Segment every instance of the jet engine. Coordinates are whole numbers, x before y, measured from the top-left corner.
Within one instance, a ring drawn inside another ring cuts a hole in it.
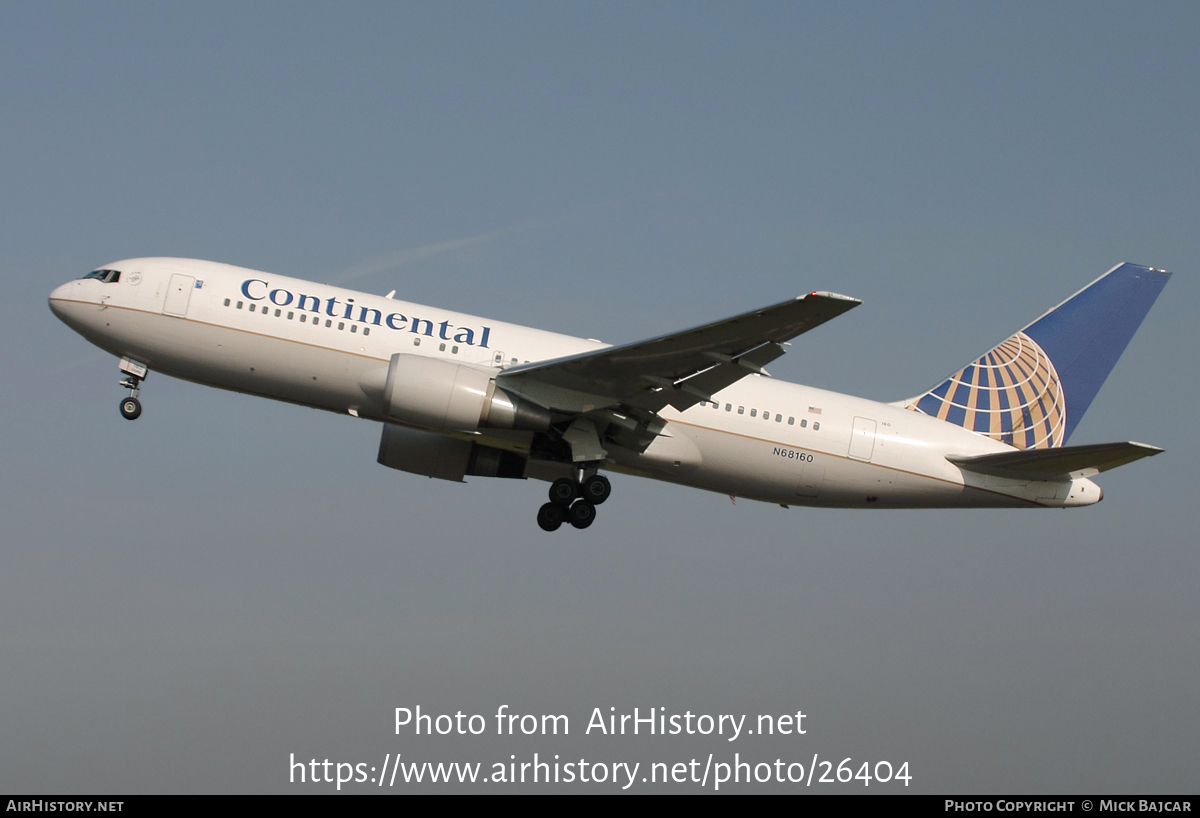
[[[387,417],[406,424],[442,431],[475,431],[482,428],[537,431],[548,430],[552,419],[550,410],[511,394],[498,387],[489,371],[433,358],[397,352],[391,356],[383,396],[383,410]]]
[[[430,477],[459,482],[467,475],[509,478],[525,478],[526,458],[519,454],[458,439],[427,431],[385,424],[383,429],[377,461],[387,467]]]

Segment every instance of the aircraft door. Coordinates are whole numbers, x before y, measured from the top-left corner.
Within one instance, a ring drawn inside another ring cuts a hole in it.
[[[867,418],[855,417],[854,421],[848,454],[851,458],[865,461],[869,461],[872,455],[875,441],[876,427],[876,421]]]
[[[167,314],[182,317],[186,315],[192,290],[196,282],[193,277],[180,274],[173,274],[170,279],[162,311]]]

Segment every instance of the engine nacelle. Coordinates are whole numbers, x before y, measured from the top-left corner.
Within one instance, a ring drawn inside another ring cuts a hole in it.
[[[388,417],[407,424],[433,429],[451,431],[473,431],[483,428],[542,431],[549,428],[552,418],[549,410],[511,394],[496,386],[494,378],[488,371],[433,358],[397,352],[391,357],[383,395],[383,410]]]
[[[514,478],[525,478],[526,458],[516,453],[444,436],[438,433],[385,424],[383,429],[377,461],[387,467],[430,477],[461,482],[466,475]]]

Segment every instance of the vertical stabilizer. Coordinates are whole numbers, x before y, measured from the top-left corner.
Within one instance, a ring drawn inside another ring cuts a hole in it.
[[[1113,269],[923,395],[904,402],[906,408],[942,419],[1021,449],[1059,447],[1066,442],[1164,286],[1171,273],[1125,262]]]

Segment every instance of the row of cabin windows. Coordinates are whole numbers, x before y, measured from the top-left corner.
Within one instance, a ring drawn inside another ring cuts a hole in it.
[[[308,320],[308,313],[300,312],[300,324],[306,324]],[[312,326],[320,326],[320,315],[312,315]],[[421,336],[417,336],[413,338],[413,347],[421,347]],[[458,343],[450,346],[450,355],[458,355]],[[371,335],[371,326],[363,326],[361,335]],[[337,321],[337,329],[346,330],[346,321]],[[350,332],[359,332],[359,325],[352,322],[350,326]],[[289,309],[287,316],[289,321],[295,319],[295,312]],[[239,301],[234,307],[240,309],[246,306],[246,301]],[[325,318],[325,327],[334,325],[333,319]],[[270,308],[264,304],[261,311],[265,315],[270,313]],[[283,313],[282,309],[276,309],[275,318],[281,318]],[[249,312],[256,312],[258,305],[251,303]],[[438,344],[438,351],[446,351],[446,344]],[[496,353],[496,362],[500,363],[500,353]],[[226,307],[230,306],[230,300],[226,298]],[[512,362],[517,363],[515,356]]]
[[[309,323],[309,314],[301,311],[299,318],[300,323]],[[312,326],[319,326],[322,318],[318,315],[313,315],[311,319]],[[261,305],[261,311],[262,315],[269,315],[270,309],[267,305]],[[345,330],[346,321],[337,321],[337,330]],[[354,333],[358,332],[358,324],[350,322],[350,332]],[[275,317],[283,317],[284,311],[277,308],[273,310]],[[295,317],[295,312],[288,310],[285,318],[292,321]],[[249,312],[255,312],[258,307],[255,303],[250,303],[248,308]],[[334,323],[332,319],[325,319],[324,327],[331,327]],[[236,301],[235,309],[241,309],[245,306],[243,301]],[[365,336],[370,334],[370,327],[363,327],[362,334]],[[223,304],[227,307],[231,306],[231,299],[225,298]],[[415,340],[419,346],[419,338]]]
[[[300,323],[305,323],[309,321],[309,316],[307,312],[301,312],[299,318]],[[311,323],[315,326],[320,326],[321,318],[318,314],[311,317]],[[459,345],[452,345],[450,349],[451,354],[459,354]],[[269,314],[270,308],[266,305],[261,305],[261,312],[265,315]],[[337,321],[337,330],[345,330],[345,321]],[[350,332],[355,333],[358,329],[358,324],[350,322]],[[289,321],[294,319],[294,311],[286,311],[286,317]],[[416,336],[413,340],[414,346],[420,346],[422,337]],[[243,301],[236,301],[235,309],[242,309],[245,305]],[[283,310],[276,308],[273,313],[277,317],[282,317]],[[439,351],[446,352],[447,343],[439,343]],[[251,312],[255,312],[258,305],[251,303],[247,309]],[[365,336],[370,334],[370,327],[363,327],[362,334]],[[330,328],[334,322],[330,319],[325,319],[325,326]],[[223,304],[227,307],[231,306],[231,299],[225,298]],[[519,361],[515,358],[511,360],[515,364]]]
[[[714,410],[720,410],[720,403],[716,402],[701,401],[700,406],[711,405]],[[767,410],[763,410],[761,416],[765,421],[770,421],[772,417],[772,413]],[[755,408],[751,408],[749,412],[750,417],[755,418],[759,416],[759,410]],[[746,412],[745,406],[737,406],[737,413],[743,416]],[[808,419],[801,419],[799,424],[801,428],[808,428]],[[774,421],[778,423],[782,422],[783,416],[778,413],[774,415]],[[796,425],[796,418],[792,415],[787,421],[788,425]],[[725,403],[725,412],[732,412],[733,408],[733,404]],[[820,429],[820,421],[813,423],[812,428],[815,431]]]

